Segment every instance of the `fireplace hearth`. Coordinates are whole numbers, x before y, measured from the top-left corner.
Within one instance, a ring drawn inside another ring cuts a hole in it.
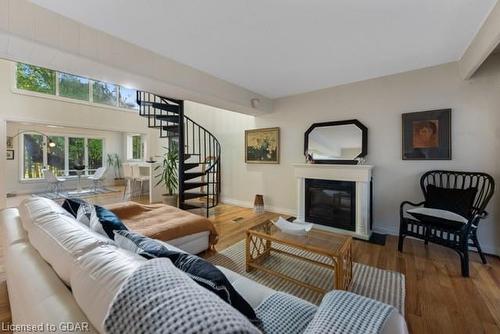
[[[305,219],[308,222],[351,231],[356,231],[355,208],[356,201],[355,192],[355,182],[344,181],[309,179],[305,179]]]

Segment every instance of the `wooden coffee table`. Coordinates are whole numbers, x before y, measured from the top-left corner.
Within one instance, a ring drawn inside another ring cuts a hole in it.
[[[321,293],[326,293],[327,290],[307,283],[274,270],[263,266],[262,262],[274,252],[282,254],[326,268],[332,271],[334,289],[347,290],[351,282],[352,276],[352,237],[320,230],[314,228],[304,236],[295,235],[282,232],[269,221],[266,221],[251,228],[246,231],[246,272],[256,269],[292,282],[301,286],[315,291]],[[284,250],[273,247],[274,243],[282,244],[291,247],[324,256],[327,260],[322,262],[288,252]]]

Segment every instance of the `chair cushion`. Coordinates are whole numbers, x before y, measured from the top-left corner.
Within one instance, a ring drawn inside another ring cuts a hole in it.
[[[128,250],[139,254],[147,258],[169,258],[176,267],[183,271],[197,283],[201,286],[212,292],[246,316],[251,321],[255,323],[259,322],[254,310],[248,303],[234,288],[226,277],[217,267],[201,258],[187,253],[171,250],[154,240],[131,231],[115,231],[115,241],[117,245],[123,247]]]
[[[428,185],[426,189],[427,190],[425,207],[450,211],[464,217],[470,217],[471,215],[473,203],[477,192],[477,188],[473,187],[465,189],[452,189],[437,187],[433,185]]]
[[[455,223],[466,224],[468,221],[468,219],[462,216],[450,211],[445,210],[422,207],[418,207],[407,210],[408,213],[420,221],[427,222],[433,224],[451,223]]]

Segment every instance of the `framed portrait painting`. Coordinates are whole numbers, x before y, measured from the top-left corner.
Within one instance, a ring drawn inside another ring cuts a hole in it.
[[[14,154],[15,156],[14,150],[10,149],[9,149],[5,152],[7,152],[6,156],[7,160],[14,160]]]
[[[279,164],[280,142],[280,130],[278,126],[274,128],[268,128],[248,130],[245,131],[245,163],[271,164]]]
[[[402,114],[402,133],[403,131],[402,156],[403,160],[451,160],[451,109],[442,109],[427,111]]]

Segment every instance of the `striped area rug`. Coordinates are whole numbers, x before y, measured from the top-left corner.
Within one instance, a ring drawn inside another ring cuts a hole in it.
[[[405,288],[405,276],[401,273],[384,270],[353,262],[353,278],[350,291],[395,306],[404,316]],[[322,295],[309,289],[304,288],[293,283],[255,269],[248,273],[245,270],[245,245],[243,240],[207,259],[213,264],[223,266],[227,268],[273,289],[286,292],[316,304],[320,303]],[[310,284],[329,290],[333,289],[333,279],[331,270],[279,253],[272,252],[270,257],[266,259],[263,265]],[[322,256],[276,243],[272,246],[298,255],[321,261],[327,260]]]

